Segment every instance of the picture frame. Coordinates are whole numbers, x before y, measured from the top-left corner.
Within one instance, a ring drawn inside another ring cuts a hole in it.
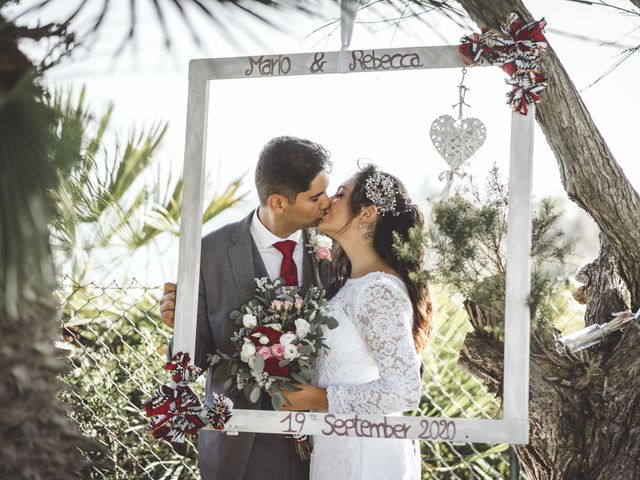
[[[528,429],[530,314],[527,302],[531,283],[532,179],[533,138],[535,106],[531,105],[527,116],[513,111],[511,115],[510,156],[507,228],[507,263],[504,346],[503,415],[501,419],[475,419],[414,416],[346,415],[318,412],[287,412],[233,409],[233,416],[227,425],[227,433],[246,432],[398,438],[408,438],[432,441],[523,444],[528,442]],[[183,182],[184,187],[180,233],[178,282],[173,351],[193,352],[195,344],[202,225],[201,215],[203,204],[209,96],[212,80],[392,71],[426,69],[459,68],[465,65],[458,53],[457,45],[366,50],[349,50],[204,59],[193,59],[189,65],[188,99]]]

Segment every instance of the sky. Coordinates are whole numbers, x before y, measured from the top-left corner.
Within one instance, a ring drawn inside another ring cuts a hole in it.
[[[247,173],[242,191],[250,192],[242,204],[223,213],[204,228],[205,232],[242,217],[256,205],[257,197],[253,192],[253,166],[263,144],[276,135],[294,135],[318,141],[331,152],[334,166],[331,176],[330,193],[355,169],[357,160],[364,157],[403,179],[412,197],[427,209],[426,198],[438,196],[445,184],[437,176],[449,167],[432,145],[428,132],[434,119],[443,114],[457,115],[452,107],[457,101],[461,69],[430,70],[214,81],[210,88],[207,160],[207,192],[221,191],[232,180]],[[294,12],[268,13],[282,30],[271,28],[230,8],[214,8],[228,31],[223,32],[193,9],[187,9],[204,43],[199,48],[170,4],[166,10],[173,46],[169,52],[150,2],[139,1],[136,38],[121,54],[114,54],[129,25],[128,2],[115,2],[98,37],[93,40],[90,49],[80,48],[72,57],[47,73],[46,80],[49,86],[78,90],[84,85],[92,108],[102,112],[113,102],[115,132],[123,136],[133,128],[148,128],[155,122],[169,122],[169,130],[157,155],[161,170],[174,178],[181,174],[184,149],[188,63],[190,59],[314,51],[335,51],[341,46],[337,23],[321,28],[339,17],[339,7],[332,2],[322,2],[318,13],[313,19]],[[636,189],[640,186],[637,152],[637,97],[632,90],[640,70],[640,55],[635,55],[598,83],[589,86],[619,58],[625,47],[640,44],[640,16],[627,15],[610,8],[561,0],[532,0],[525,2],[535,17],[547,19],[546,35],[580,92],[595,122],[615,156]],[[508,173],[510,111],[504,100],[509,87],[504,83],[506,76],[498,67],[469,68],[464,84],[469,88],[464,116],[481,119],[487,130],[487,140],[471,159],[465,170],[481,184],[495,161],[506,179]],[[457,45],[461,36],[478,30],[472,23],[457,26],[437,11],[401,22],[379,22],[381,17],[396,18],[396,12],[366,9],[358,14],[350,49],[367,49],[430,45]],[[576,268],[597,254],[597,230],[589,218],[565,197],[555,159],[537,125],[535,130],[533,198],[555,197],[566,211],[562,227],[580,237],[574,259]],[[158,285],[177,276],[177,241],[166,238],[140,258],[112,266],[107,259],[97,259],[95,277],[104,279],[104,275],[136,277],[144,283]],[[59,6],[75,2],[54,2],[57,7],[26,17],[25,21],[48,20],[64,13]],[[76,25],[86,26],[102,2],[91,2]],[[619,1],[615,4],[632,9],[631,2]]]

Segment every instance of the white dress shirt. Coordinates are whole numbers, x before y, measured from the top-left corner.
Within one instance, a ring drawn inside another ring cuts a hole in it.
[[[258,210],[256,209],[253,215],[250,228],[251,234],[265,266],[269,276],[272,281],[279,277],[283,258],[282,254],[278,249],[273,246],[274,243],[286,240],[292,240],[296,242],[296,246],[293,253],[293,259],[296,264],[298,283],[301,287],[304,247],[303,243],[304,239],[302,230],[298,230],[286,238],[281,238],[275,235],[263,225],[258,216]]]

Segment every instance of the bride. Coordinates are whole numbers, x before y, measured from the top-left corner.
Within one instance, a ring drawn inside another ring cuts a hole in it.
[[[411,202],[402,183],[394,177],[370,165],[361,170],[340,186],[331,200],[330,210],[318,226],[319,231],[334,238],[339,244],[333,266],[334,272],[330,292],[336,292],[330,302],[333,316],[338,320],[339,328],[326,331],[326,344],[331,348],[322,350],[316,364],[317,375],[316,386],[302,386],[300,391],[287,393],[290,410],[322,410],[338,414],[375,414],[396,415],[417,408],[420,398],[421,376],[419,351],[426,346],[431,326],[432,308],[428,288],[424,283],[414,282],[411,274],[419,272],[422,267],[422,258],[412,261],[398,258],[393,247],[394,234],[406,241],[410,227],[423,227],[423,217],[417,206]],[[326,436],[314,436],[310,473],[311,480],[367,479],[401,479],[412,480],[420,478],[420,457],[418,441],[387,439]]]

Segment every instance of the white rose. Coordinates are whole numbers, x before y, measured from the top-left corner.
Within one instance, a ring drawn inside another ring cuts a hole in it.
[[[267,345],[269,343],[269,339],[266,335],[262,335],[259,339],[259,343],[263,345]]]
[[[310,323],[305,320],[301,318],[299,318],[295,320],[296,332],[297,336],[302,339],[303,338],[310,332]]]
[[[253,328],[257,326],[257,318],[253,315],[249,314],[245,314],[243,317],[243,323],[244,327],[249,328]]]
[[[284,357],[286,360],[290,360],[295,359],[298,355],[298,351],[296,346],[291,344],[289,344],[285,346]]]
[[[316,238],[316,243],[317,247],[331,249],[333,241],[330,237],[323,235],[318,235]]]
[[[287,334],[283,334],[280,338],[280,343],[285,346],[286,346],[293,343],[297,338],[295,334],[291,333],[285,333]]]
[[[240,356],[242,361],[244,362],[248,362],[251,357],[256,354],[256,349],[253,343],[244,343],[242,347]]]

